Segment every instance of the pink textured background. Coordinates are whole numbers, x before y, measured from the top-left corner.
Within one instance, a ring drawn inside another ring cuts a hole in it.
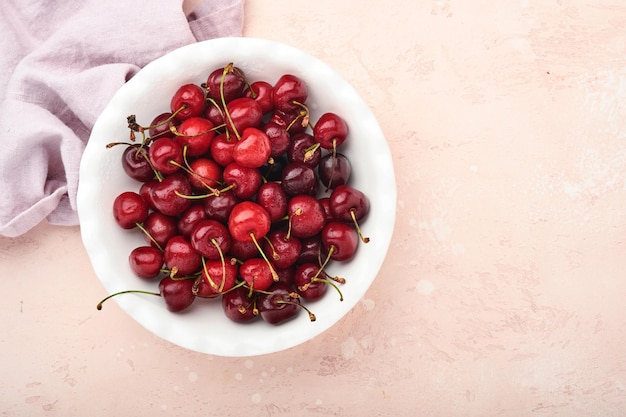
[[[626,414],[626,33],[626,6],[618,0],[524,1],[397,0],[393,2],[250,0],[246,2],[245,35],[269,38],[300,47],[329,63],[356,87],[378,118],[392,150],[398,182],[398,219],[393,242],[381,273],[358,307],[335,327],[309,343],[279,354],[247,359],[227,359],[188,352],[154,337],[127,317],[113,302],[104,314],[95,311],[94,304],[106,294],[89,265],[77,227],[63,228],[42,224],[21,238],[0,240],[1,291],[0,366],[0,410],[3,416],[149,416],[172,415],[241,416],[590,416],[617,417]]]

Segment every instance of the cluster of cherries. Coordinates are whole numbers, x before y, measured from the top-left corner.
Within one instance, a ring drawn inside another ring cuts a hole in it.
[[[183,311],[199,298],[220,299],[226,316],[236,322],[247,322],[259,317],[271,324],[283,323],[305,309],[312,322],[316,317],[300,300],[318,300],[332,285],[343,300],[340,287],[346,279],[327,274],[326,267],[330,261],[347,261],[353,257],[360,242],[367,242],[358,225],[369,212],[369,201],[365,194],[350,185],[351,163],[339,149],[348,136],[348,125],[339,115],[329,112],[323,114],[313,123],[309,117],[307,85],[296,75],[283,74],[273,85],[265,81],[249,82],[241,69],[231,64],[212,70],[205,84],[183,84],[171,98],[170,111],[159,115],[146,127],[139,125],[134,115],[129,116],[130,142],[114,142],[106,146],[125,145],[121,163],[127,175],[141,183],[138,191],[124,191],[113,201],[113,216],[122,229],[139,229],[147,242],[133,249],[129,256],[130,267],[139,278],[158,281],[159,292],[132,290],[112,294],[97,304],[99,310],[105,300],[122,293],[137,292],[162,296],[169,311]]]

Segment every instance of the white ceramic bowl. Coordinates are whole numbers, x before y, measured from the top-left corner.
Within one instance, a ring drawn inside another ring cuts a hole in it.
[[[360,301],[377,275],[386,255],[394,227],[396,203],[396,185],[390,152],[383,134],[373,114],[351,85],[336,72],[318,59],[298,49],[272,41],[252,38],[221,38],[189,45],[176,50],[148,64],[116,93],[95,124],[81,162],[78,195],[78,209],[82,238],[96,274],[109,293],[132,289],[157,291],[157,282],[147,282],[134,276],[128,264],[128,254],[136,246],[146,244],[139,231],[126,231],[118,227],[112,216],[112,202],[121,191],[138,190],[140,184],[126,176],[121,166],[122,145],[105,150],[105,144],[128,138],[127,115],[136,114],[138,123],[148,124],[156,115],[169,110],[170,98],[180,85],[191,82],[199,84],[205,81],[209,72],[230,62],[243,69],[248,79],[252,81],[261,79],[272,83],[285,73],[295,74],[305,81],[309,90],[308,103],[312,122],[324,112],[331,111],[341,115],[349,124],[350,134],[342,149],[352,162],[351,185],[363,191],[370,199],[370,212],[362,227],[365,234],[372,239],[368,244],[360,244],[356,256],[348,263],[331,263],[327,272],[346,278],[347,282],[341,287],[345,300],[341,303],[332,288],[321,300],[307,304],[318,318],[312,323],[304,312],[295,319],[277,326],[266,324],[260,319],[245,325],[232,322],[225,317],[217,300],[199,300],[185,313],[171,313],[165,307],[162,298],[140,294],[125,294],[113,298],[126,313],[151,332],[179,346],[203,353],[234,357],[253,356],[280,351],[304,343],[334,325]],[[100,314],[106,314],[106,305]]]

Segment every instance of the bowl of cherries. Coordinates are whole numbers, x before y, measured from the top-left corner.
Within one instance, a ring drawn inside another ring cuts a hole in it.
[[[77,202],[82,238],[95,272],[108,293],[93,305],[103,311],[111,299],[146,329],[172,343],[194,351],[221,356],[251,356],[277,352],[304,343],[336,324],[362,299],[381,268],[389,246],[395,222],[396,186],[389,148],[377,120],[353,87],[328,65],[301,50],[269,40],[250,38],[219,38],[182,47],[146,65],[116,93],[95,124],[81,161]]]

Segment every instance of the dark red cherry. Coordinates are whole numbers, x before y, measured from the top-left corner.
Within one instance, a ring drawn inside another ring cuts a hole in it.
[[[307,238],[301,238],[301,251],[297,261],[298,264],[311,263],[320,264],[322,260],[321,257],[321,239],[319,235],[315,235]]]
[[[227,103],[243,95],[243,92],[246,85],[244,72],[239,68],[232,66],[228,66],[213,70],[209,75],[206,82],[207,96],[219,103],[222,103],[222,95],[225,102]]]
[[[203,203],[200,202],[196,203],[192,203],[189,208],[182,213],[177,219],[177,228],[180,234],[188,238],[191,234],[196,225],[201,221],[207,218],[207,215]]]
[[[294,196],[304,194],[315,196],[319,188],[319,182],[316,171],[312,168],[300,162],[291,162],[282,170],[281,185],[287,195]]]
[[[172,113],[176,113],[176,119],[181,121],[191,117],[201,116],[203,112],[205,103],[205,94],[201,87],[195,84],[189,83],[179,87],[172,97],[170,105],[170,109]]]
[[[127,175],[137,181],[144,182],[150,181],[151,179],[155,178],[155,173],[148,159],[148,146],[130,145],[124,151],[122,155],[122,167]]]
[[[113,215],[116,222],[122,229],[130,229],[135,228],[138,223],[144,222],[147,217],[149,212],[147,203],[145,201],[137,192],[127,191],[118,195],[113,202]]]
[[[172,137],[171,127],[174,126],[173,117],[171,112],[165,112],[160,114],[154,118],[150,125],[149,132],[150,137],[153,139],[163,136]]]
[[[264,208],[265,208],[269,215],[272,223],[279,221],[286,215],[287,209],[287,203],[288,199],[287,195],[279,182],[271,181],[262,184],[258,190],[256,197],[256,202]]]
[[[258,316],[258,312],[255,305],[257,296],[256,293],[250,294],[249,290],[244,287],[238,287],[222,295],[222,308],[226,317],[235,322],[249,322]]]
[[[232,238],[227,229],[223,224],[215,220],[207,219],[198,223],[192,232],[190,240],[194,249],[207,259],[221,259],[229,250],[232,242]]]
[[[330,153],[322,157],[318,166],[318,176],[321,182],[329,189],[333,189],[340,185],[347,184],[351,174],[351,166],[350,162],[346,156],[340,153],[336,153],[334,154]]]
[[[280,284],[274,284],[267,293],[260,293],[258,297],[257,306],[260,315],[265,322],[276,325],[287,321],[297,316],[300,310],[301,306],[299,297],[294,292],[291,288]]]
[[[370,207],[368,197],[361,191],[348,185],[339,185],[331,192],[329,204],[331,212],[334,217],[339,220],[350,222],[354,220],[359,220],[365,217],[368,212]]]
[[[302,109],[301,105],[305,103],[308,97],[308,90],[306,85],[302,79],[292,74],[283,74],[274,85],[272,92],[272,101],[275,108],[282,111],[287,112],[298,111]]]
[[[282,229],[277,229],[269,232],[266,236],[266,238],[263,243],[263,249],[276,268],[283,269],[287,268],[295,264],[301,252],[301,244],[300,239],[294,236],[288,236],[286,230]]]
[[[308,166],[314,168],[319,164],[322,156],[320,147],[312,135],[305,133],[299,133],[291,136],[291,141],[287,150],[287,154],[290,161],[303,163]]]
[[[242,261],[255,257],[259,257],[259,252],[257,247],[254,241],[250,241],[244,242],[233,239],[229,254],[239,260]]]
[[[327,291],[329,285],[327,280],[320,276],[320,266],[313,263],[306,263],[298,266],[294,274],[294,285],[298,294],[303,298],[309,300],[316,300],[321,298]]]
[[[129,262],[131,269],[138,277],[146,279],[151,279],[157,276],[161,271],[164,262],[163,253],[161,250],[151,246],[139,246],[132,250],[129,255]]]
[[[215,127],[220,126],[224,124],[224,111],[222,107],[220,102],[214,102],[208,101],[205,108],[204,113],[204,117],[210,121]]]
[[[167,309],[172,312],[180,312],[186,309],[192,305],[196,297],[192,294],[193,280],[189,279],[173,279],[169,276],[165,276],[159,283],[159,290],[161,295],[164,299]]]
[[[218,194],[209,196],[203,200],[203,203],[207,218],[218,221],[222,223],[226,223],[234,206],[242,200],[235,196],[231,189],[227,191],[223,191]]]
[[[159,183],[159,182],[156,178],[143,183],[142,183],[140,187],[138,192],[147,203],[150,210],[157,210],[153,203],[151,194],[153,189],[155,185]]]
[[[277,124],[272,122],[267,122],[262,128],[263,131],[269,139],[271,148],[270,156],[276,158],[287,152],[291,139],[290,135],[285,128]]]

